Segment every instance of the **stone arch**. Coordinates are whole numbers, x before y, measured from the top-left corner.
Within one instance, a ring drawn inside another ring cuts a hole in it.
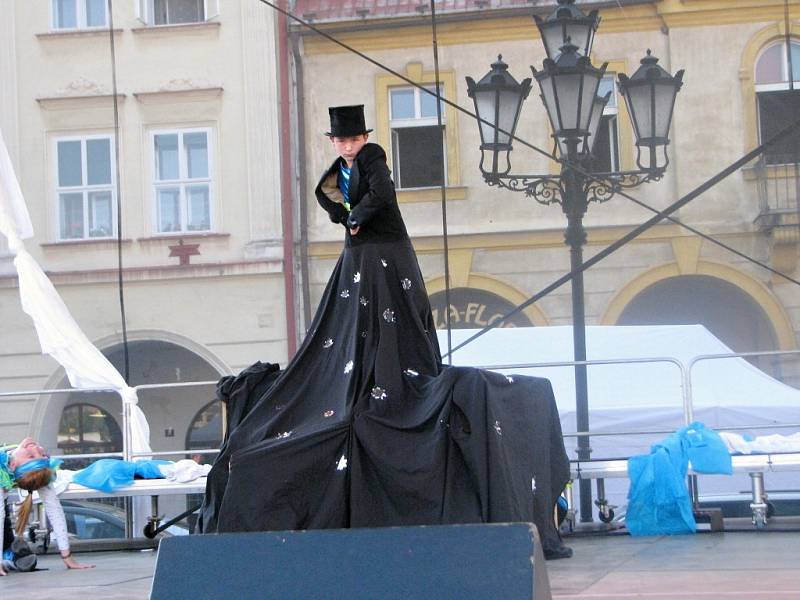
[[[51,451],[56,452],[55,444],[60,416],[65,406],[78,401],[91,401],[118,418],[121,426],[121,401],[118,395],[108,392],[87,392],[75,391],[67,394],[61,393],[40,394],[35,403],[31,423],[32,433]],[[214,380],[223,375],[232,374],[231,369],[225,362],[204,346],[184,336],[164,330],[138,330],[128,333],[128,345],[156,344],[165,349],[172,348],[185,358],[195,357],[197,365],[205,364],[208,368],[202,372],[207,373],[208,380]],[[97,339],[94,344],[108,357],[122,347],[122,337],[119,333]],[[59,366],[48,379],[45,389],[63,389],[69,386],[64,370]],[[182,442],[184,438],[182,432],[175,435],[175,439]],[[140,396],[140,405],[144,406],[145,402]],[[151,422],[151,436],[155,433]],[[132,381],[133,386],[142,382]],[[184,425],[189,426],[188,420]],[[156,444],[154,450],[159,449]],[[176,415],[177,420],[182,418]]]
[[[762,49],[772,42],[786,38],[786,25],[784,21],[777,21],[756,32],[745,45],[742,51],[739,72],[739,77],[741,86],[745,143],[745,148],[749,150],[758,146],[758,125],[755,86],[755,65]],[[792,21],[789,25],[789,35],[796,40],[800,40],[800,23]]]
[[[458,287],[465,287],[489,292],[517,306],[526,301],[530,295],[509,284],[488,274],[470,272],[466,278]],[[534,326],[545,326],[549,324],[549,320],[541,309],[534,304],[522,311]],[[445,290],[445,276],[438,276],[426,282],[426,288],[430,296]]]
[[[689,272],[681,269],[678,263],[671,263],[656,267],[638,276],[616,294],[609,304],[601,320],[602,325],[613,325],[617,323],[625,310],[638,295],[659,282],[687,275],[698,275],[710,277],[732,285],[740,291],[762,310],[767,321],[771,325],[777,347],[781,350],[792,350],[796,348],[795,335],[790,318],[780,302],[764,284],[749,275],[730,266],[708,261],[698,260],[696,268]]]

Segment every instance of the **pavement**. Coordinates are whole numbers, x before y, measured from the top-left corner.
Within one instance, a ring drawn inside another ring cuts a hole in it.
[[[650,600],[768,600],[800,600],[800,527],[795,523],[777,523],[773,520],[767,530],[757,531],[744,526],[738,530],[715,533],[706,532],[687,536],[634,538],[622,533],[584,533],[566,537],[565,541],[574,551],[573,558],[546,562],[553,600],[625,599],[634,598]],[[56,555],[40,556],[39,566],[45,570],[29,573],[12,573],[0,580],[0,598],[35,600],[145,599],[149,596],[157,555],[155,550],[76,552],[77,560],[97,565],[92,570],[68,571]],[[270,597],[256,593],[253,597]]]

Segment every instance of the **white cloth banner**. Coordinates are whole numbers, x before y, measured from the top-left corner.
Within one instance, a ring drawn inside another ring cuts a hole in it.
[[[22,239],[32,237],[33,231],[29,215],[4,140],[0,131],[0,232],[7,237],[19,280],[20,297],[23,310],[31,317],[37,332],[42,352],[51,356],[62,365],[72,386],[78,389],[114,389],[120,394],[124,403],[130,406],[130,427],[131,431],[130,448],[132,452],[150,452],[148,423],[138,404],[137,392],[127,385],[122,376],[99,350],[88,339],[74,320],[57,292],[38,264],[26,250]]]

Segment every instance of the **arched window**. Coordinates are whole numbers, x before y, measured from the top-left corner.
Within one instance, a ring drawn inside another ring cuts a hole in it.
[[[221,446],[223,436],[222,407],[220,400],[215,400],[207,404],[196,413],[187,432],[186,448],[190,450],[199,449],[215,449]],[[192,457],[201,464],[209,464],[213,462],[216,454],[199,454]]]
[[[69,405],[63,409],[60,421],[57,442],[57,446],[61,454],[88,454],[114,452],[122,451],[122,436],[120,428],[113,416],[99,407],[88,403],[77,403]],[[95,459],[74,459],[66,461],[65,468],[80,469],[91,463]]]
[[[765,46],[755,64],[755,86],[758,108],[758,121],[760,142],[764,142],[788,126],[800,119],[800,40],[791,40],[787,51],[787,44],[784,39]],[[764,156],[767,164],[789,164],[798,162],[798,152],[797,135],[790,136],[766,149]]]

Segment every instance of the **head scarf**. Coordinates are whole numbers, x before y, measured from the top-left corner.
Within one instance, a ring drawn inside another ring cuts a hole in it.
[[[10,466],[10,453],[16,446],[0,448],[0,489],[10,489],[15,486],[15,481],[28,473],[43,469],[50,469],[54,471],[63,463],[64,460],[45,457],[28,461],[12,470]]]
[[[8,465],[9,459],[9,453],[14,447],[2,447],[0,450],[0,490],[7,490],[12,488],[14,484],[13,481],[13,472]]]

